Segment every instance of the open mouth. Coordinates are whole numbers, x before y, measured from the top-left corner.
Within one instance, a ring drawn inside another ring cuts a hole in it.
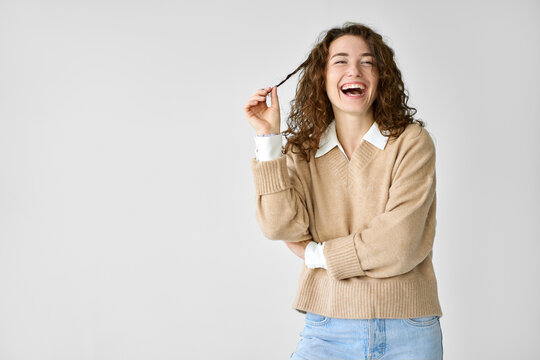
[[[341,91],[346,95],[352,97],[361,97],[365,94],[366,88],[367,88],[365,84],[359,83],[348,83],[341,86]]]

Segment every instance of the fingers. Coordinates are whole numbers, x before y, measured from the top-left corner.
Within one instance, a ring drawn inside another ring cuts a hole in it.
[[[266,100],[266,96],[256,95],[252,95],[254,96],[250,97],[248,101],[254,101],[252,100],[260,101],[264,101]]]
[[[247,103],[245,104],[244,108],[247,109],[260,103],[261,102],[266,102],[266,97],[268,94],[272,89],[271,87],[267,87],[267,88],[260,89],[253,93],[251,97],[249,98]],[[274,101],[271,102],[274,103]]]
[[[265,87],[267,88],[263,88],[256,91],[255,94],[263,95],[265,96],[270,92],[272,88],[270,87]]]
[[[271,107],[274,108],[279,109],[279,104],[277,92],[277,87],[273,87],[271,91]]]
[[[266,102],[266,98],[267,97],[254,95],[255,96],[250,97],[246,104],[244,106],[245,109],[247,110],[252,107],[258,105],[259,103]]]
[[[272,88],[271,87],[267,87],[258,90],[254,93],[253,94],[252,96],[265,96],[265,97],[271,92]]]

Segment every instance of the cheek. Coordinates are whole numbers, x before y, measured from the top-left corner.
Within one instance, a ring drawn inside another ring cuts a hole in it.
[[[325,79],[325,88],[328,95],[337,93],[336,87],[337,89],[337,83],[332,74],[327,74],[326,78]]]
[[[328,81],[325,84],[325,91],[328,97],[332,97],[334,92],[332,87]]]
[[[373,76],[371,81],[374,86],[372,86],[373,92],[375,95],[378,92],[380,83],[378,76]]]
[[[328,92],[331,82],[331,78],[327,72],[325,75],[324,82],[325,88]]]

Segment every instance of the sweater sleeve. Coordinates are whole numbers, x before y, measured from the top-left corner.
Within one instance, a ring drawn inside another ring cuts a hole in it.
[[[296,242],[312,239],[309,229],[309,216],[306,209],[304,189],[295,169],[294,161],[289,153],[276,159],[262,162],[252,159],[251,165],[255,183],[256,197],[256,218],[264,235],[269,239]]]
[[[324,248],[324,255],[326,259],[329,275],[338,280],[360,276],[383,278],[395,276],[409,272],[426,258],[431,253],[434,239],[436,222],[435,218],[436,204],[435,147],[429,133],[425,130],[410,140],[410,144],[396,160],[397,167],[389,191],[389,197],[384,212],[374,217],[365,229],[359,232],[327,241]]]

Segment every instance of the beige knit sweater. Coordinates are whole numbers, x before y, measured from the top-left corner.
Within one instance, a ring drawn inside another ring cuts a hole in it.
[[[278,159],[261,162],[251,159],[256,191],[256,217],[265,236],[271,239],[290,241],[312,240],[325,243],[324,252],[328,269],[303,267],[299,278],[297,295],[292,306],[300,312],[308,311],[335,318],[406,318],[433,315],[442,315],[432,261],[432,252],[436,223],[435,145],[427,130],[415,124],[409,124],[397,139],[388,141],[383,151],[363,139],[348,161],[337,147],[320,157],[305,161],[297,154],[288,153]]]

